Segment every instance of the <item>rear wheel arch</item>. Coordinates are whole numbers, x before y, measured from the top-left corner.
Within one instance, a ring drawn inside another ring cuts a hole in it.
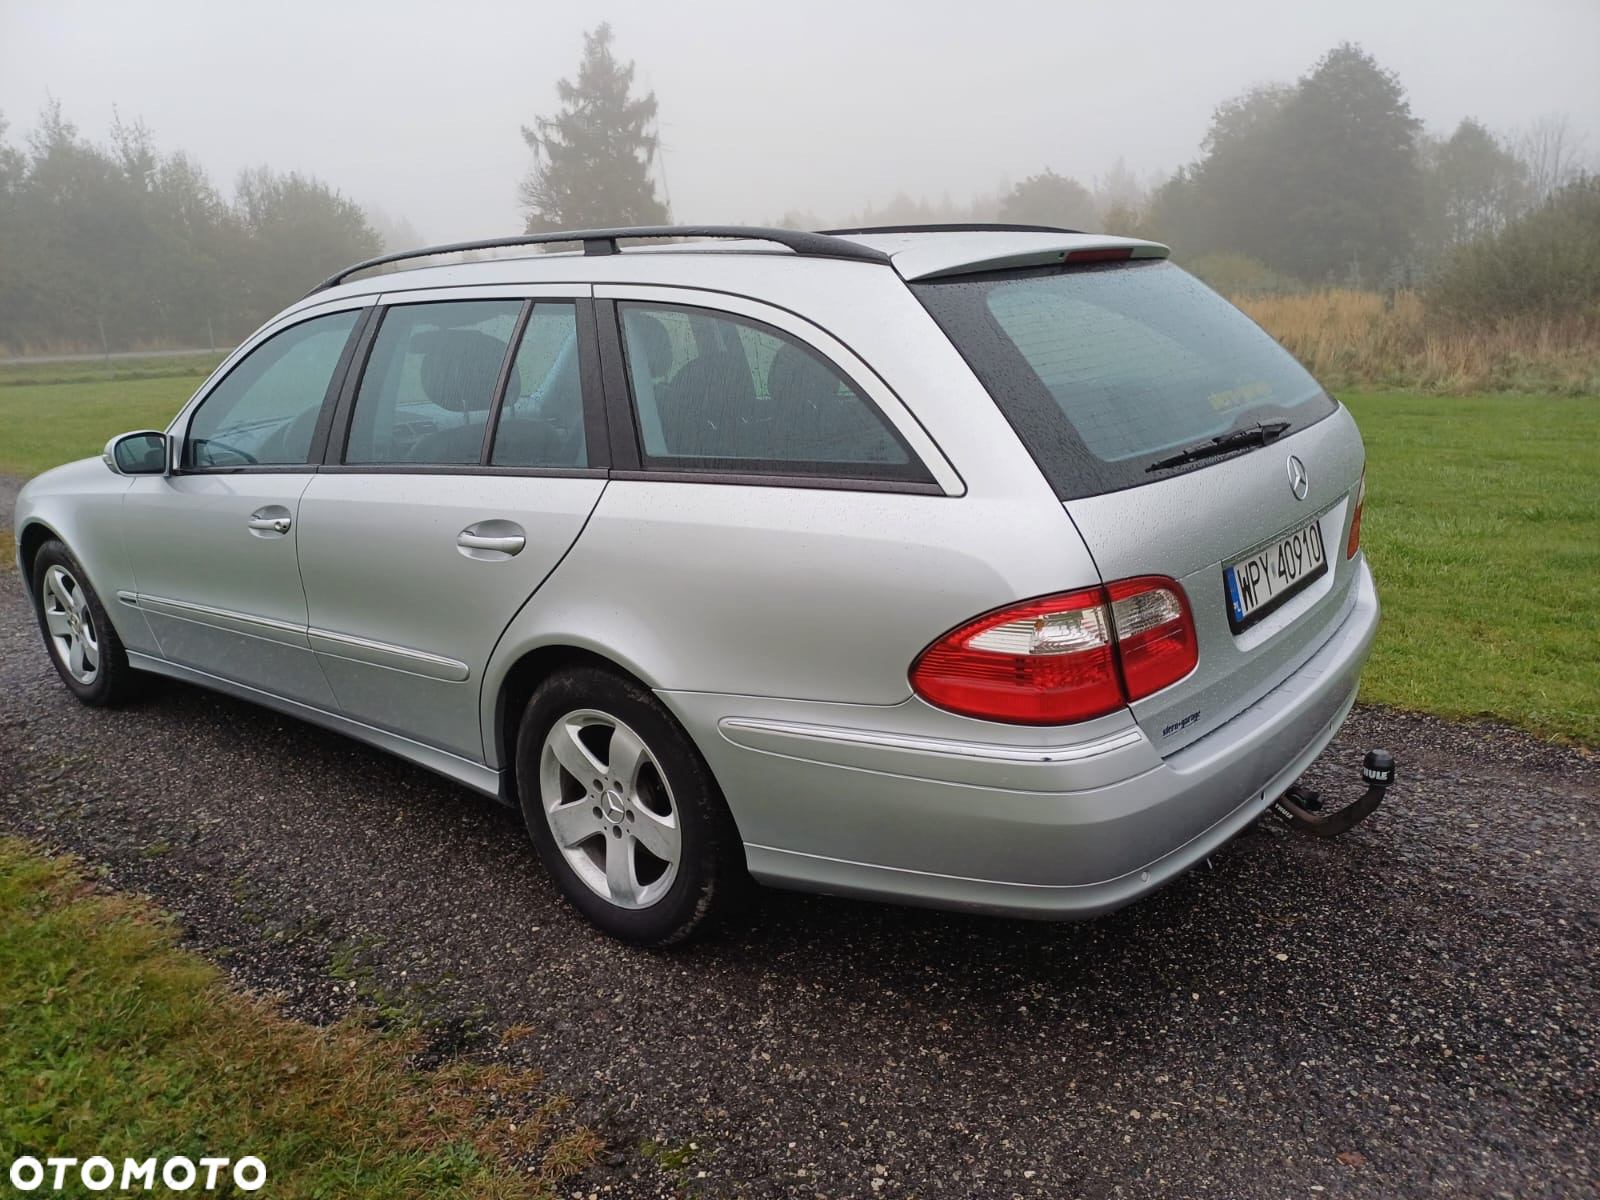
[[[501,800],[513,806],[519,805],[516,775],[516,748],[519,726],[528,703],[539,684],[556,672],[580,666],[593,666],[620,676],[648,690],[654,691],[654,686],[636,670],[598,651],[574,644],[562,642],[537,646],[523,653],[506,671],[498,686],[493,714],[493,756],[502,773]]]
[[[727,913],[748,880],[742,843],[720,789],[692,736],[649,686],[596,655],[564,663],[538,681],[520,719],[514,754],[521,782],[515,788],[523,818],[541,860],[568,902],[601,930],[636,944],[660,948],[685,940],[713,913]]]

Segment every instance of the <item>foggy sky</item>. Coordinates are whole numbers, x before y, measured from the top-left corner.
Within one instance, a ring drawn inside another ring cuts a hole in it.
[[[1074,2],[861,0],[783,5],[717,0],[486,3],[473,0],[280,0],[250,4],[219,0],[0,0],[0,107],[15,145],[51,95],[92,140],[105,140],[115,103],[125,120],[144,119],[161,150],[193,153],[226,195],[240,169],[258,164],[313,173],[359,202],[408,219],[432,242],[520,232],[515,189],[531,163],[518,127],[556,109],[555,79],[575,76],[583,30],[610,19],[619,57],[637,62],[636,90],[656,91],[672,215],[679,221],[773,221],[792,208],[831,218],[906,193],[963,200],[1049,167],[1089,183],[1121,157],[1141,175],[1193,160],[1215,104],[1259,82],[1294,80],[1339,40],[1356,40],[1402,78],[1415,114],[1437,133],[1469,114],[1501,132],[1552,112],[1567,113],[1592,162],[1600,161],[1600,0],[1081,0]]]

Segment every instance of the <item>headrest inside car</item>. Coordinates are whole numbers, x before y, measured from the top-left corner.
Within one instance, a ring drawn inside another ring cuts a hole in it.
[[[423,352],[420,367],[422,387],[429,400],[443,409],[457,412],[484,411],[490,407],[506,347],[505,341],[482,332],[471,330],[439,330],[418,335],[413,343]]]

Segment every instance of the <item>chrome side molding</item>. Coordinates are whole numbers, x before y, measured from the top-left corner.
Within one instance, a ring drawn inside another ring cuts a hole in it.
[[[819,725],[748,718],[730,717],[721,720],[718,727],[731,743],[753,749],[769,749],[761,734],[786,739],[864,746],[877,749],[1032,765],[1047,765],[1081,761],[1137,745],[1144,737],[1136,726],[1091,741],[1053,746],[1016,746]]]

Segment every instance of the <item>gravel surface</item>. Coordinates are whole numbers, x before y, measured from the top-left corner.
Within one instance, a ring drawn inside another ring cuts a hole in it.
[[[641,953],[600,938],[559,901],[510,811],[381,754],[225,697],[170,684],[133,709],[100,713],[76,705],[47,664],[15,571],[0,574],[0,829],[85,857],[119,887],[145,892],[180,914],[189,938],[249,988],[278,993],[293,1014],[329,1020],[360,1000],[413,1005],[428,1016],[439,1055],[464,1049],[540,1067],[610,1143],[604,1162],[572,1186],[571,1195],[753,1197],[1592,1197],[1600,1195],[1600,988],[1600,759],[1500,729],[1362,709],[1313,772],[1313,782],[1353,791],[1362,750],[1387,745],[1402,771],[1385,807],[1346,837],[1323,843],[1264,824],[1161,893],[1116,915],[1075,926],[1018,923],[761,891],[727,929],[676,954]]]

